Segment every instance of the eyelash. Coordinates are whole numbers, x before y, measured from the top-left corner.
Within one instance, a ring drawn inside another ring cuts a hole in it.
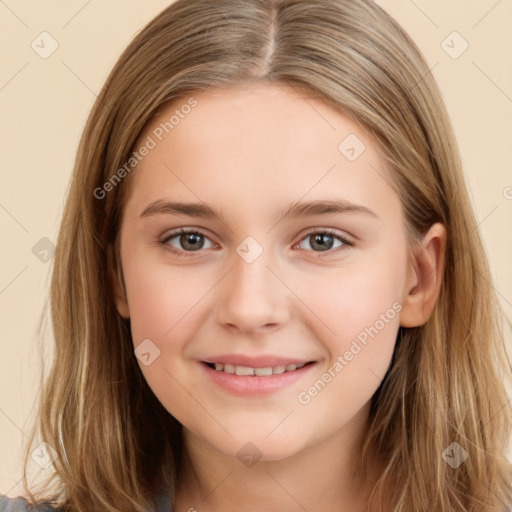
[[[343,245],[336,248],[325,251],[325,255],[322,251],[314,251],[308,250],[308,252],[313,252],[317,253],[317,257],[322,257],[332,255],[353,246],[355,244],[335,231],[329,228],[317,229],[315,228],[305,233],[298,243],[301,242],[309,236],[313,234],[326,234],[334,237],[341,241]],[[209,237],[201,229],[194,229],[180,228],[179,230],[169,234],[159,241],[159,243],[164,249],[169,251],[179,258],[187,258],[195,252],[201,252],[201,250],[195,251],[178,250],[168,244],[170,240],[180,235],[190,233],[197,234],[209,239]]]

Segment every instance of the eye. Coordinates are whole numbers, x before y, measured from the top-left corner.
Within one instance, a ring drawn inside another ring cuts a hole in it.
[[[190,253],[198,252],[202,249],[207,249],[216,246],[201,230],[181,228],[179,230],[166,235],[163,239],[159,240],[159,244],[179,257],[188,257]],[[318,228],[307,233],[296,246],[302,249],[308,250],[308,248],[300,247],[305,241],[312,248],[313,252],[333,254],[352,246],[352,242],[342,235],[330,229],[318,229]],[[340,242],[335,246],[336,239]]]
[[[308,232],[298,245],[298,246],[305,241],[312,248],[314,252],[324,252],[335,253],[348,247],[353,246],[353,243],[343,236],[329,229],[318,229]],[[335,241],[336,239],[342,243],[334,247]]]
[[[215,245],[207,238],[205,234],[200,231],[196,230],[180,228],[180,230],[176,232],[168,234],[164,239],[160,240],[160,244],[164,246],[168,250],[172,251],[178,256],[187,256],[184,253],[196,252],[204,248],[210,248]],[[205,247],[205,246],[205,241],[208,241],[212,245]],[[170,242],[176,239],[173,244]]]

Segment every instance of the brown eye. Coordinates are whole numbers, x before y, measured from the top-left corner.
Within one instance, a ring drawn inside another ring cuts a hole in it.
[[[307,242],[310,248],[302,246],[298,248],[305,249],[310,249],[314,252],[336,252],[346,246],[352,246],[352,243],[344,237],[329,230],[319,230],[308,233],[298,245],[300,246],[303,242]],[[335,245],[337,240],[339,242]]]
[[[179,236],[179,242],[182,248],[186,250],[191,250],[193,251],[201,249],[204,245],[204,236],[194,233],[186,233]]]
[[[209,248],[214,245],[205,235],[198,231],[187,230],[181,229],[180,231],[170,234],[163,239],[160,243],[173,252],[179,253],[196,252],[204,248]],[[210,246],[205,247],[205,243],[210,243]]]

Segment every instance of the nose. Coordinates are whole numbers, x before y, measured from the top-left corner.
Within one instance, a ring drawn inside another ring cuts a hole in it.
[[[217,314],[217,321],[225,327],[243,334],[252,334],[271,329],[276,329],[284,324],[289,318],[290,292],[273,270],[271,262],[267,259],[265,251],[256,261],[249,263],[235,253],[233,260],[233,267],[226,277],[221,281]]]

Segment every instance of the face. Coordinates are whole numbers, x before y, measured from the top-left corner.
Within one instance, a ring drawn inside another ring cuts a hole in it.
[[[375,143],[361,127],[322,100],[300,95],[286,86],[256,84],[199,93],[166,107],[143,133],[139,144],[150,148],[130,177],[130,192],[124,209],[120,235],[120,253],[126,293],[117,294],[118,312],[130,319],[134,346],[142,372],[157,398],[191,435],[226,455],[236,456],[252,450],[267,460],[281,459],[343,433],[367,414],[368,404],[389,367],[401,318],[402,301],[410,286],[407,242],[401,203]]]

